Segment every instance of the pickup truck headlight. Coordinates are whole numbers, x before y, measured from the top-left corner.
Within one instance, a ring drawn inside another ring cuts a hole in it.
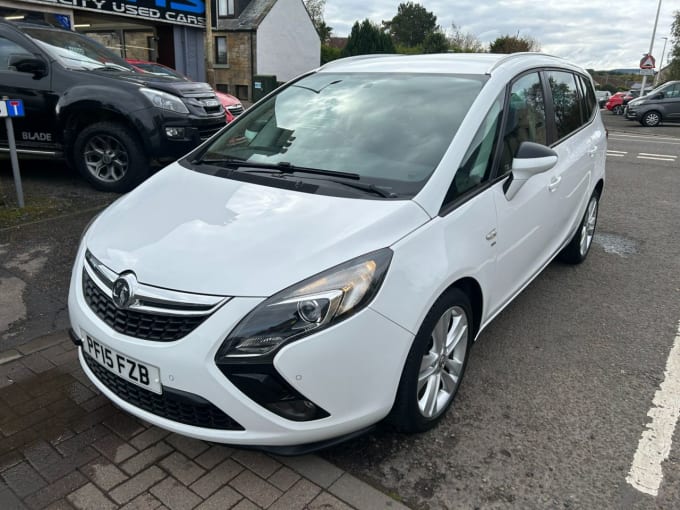
[[[186,106],[179,97],[173,95],[162,91],[142,87],[138,90],[147,97],[152,103],[155,106],[162,109],[171,111],[182,114],[188,114],[189,112]]]
[[[271,353],[283,345],[328,327],[349,317],[365,307],[374,297],[381,285],[390,263],[393,252],[388,247],[356,258],[303,281],[268,298],[247,315],[228,336],[216,356],[216,362],[237,362],[238,358],[263,356]]]

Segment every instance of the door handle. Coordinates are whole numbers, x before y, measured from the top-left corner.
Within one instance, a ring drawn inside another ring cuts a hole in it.
[[[497,233],[496,229],[494,229],[488,233],[485,237],[487,241],[491,241],[495,239],[497,235]]]
[[[595,145],[588,150],[587,153],[590,157],[594,157],[598,149],[598,146]]]
[[[560,177],[553,177],[550,182],[548,186],[549,191],[552,192],[556,191],[562,179],[561,175]]]

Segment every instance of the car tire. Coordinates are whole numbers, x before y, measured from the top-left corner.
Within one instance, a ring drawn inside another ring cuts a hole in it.
[[[140,142],[133,131],[121,124],[114,122],[99,122],[88,126],[78,134],[73,147],[73,159],[76,167],[82,176],[98,190],[114,192],[127,192],[141,182],[149,174],[149,164]]]
[[[558,257],[561,261],[571,264],[580,264],[585,260],[591,247],[595,232],[597,221],[599,206],[599,194],[595,191],[590,199],[582,220],[577,230],[567,246],[561,251]]]
[[[649,111],[643,115],[640,121],[641,124],[646,127],[654,127],[658,126],[661,122],[661,116],[658,112],[654,111]]]
[[[442,295],[435,303],[426,316],[414,340],[406,360],[399,385],[394,405],[387,420],[400,432],[410,433],[423,432],[435,426],[442,418],[454,400],[466,367],[473,338],[472,327],[472,313],[469,299],[460,289],[452,288]]]
[[[615,115],[622,115],[623,113],[623,106],[621,105],[617,105],[613,107],[612,112]]]

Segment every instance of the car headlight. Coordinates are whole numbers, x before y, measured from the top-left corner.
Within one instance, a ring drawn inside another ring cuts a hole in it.
[[[142,87],[138,90],[147,97],[152,103],[156,107],[182,114],[188,114],[189,112],[186,106],[179,97],[173,95],[162,91]]]
[[[216,361],[237,361],[233,358],[262,356],[269,354],[285,344],[326,328],[349,317],[365,307],[375,296],[382,283],[393,254],[391,249],[385,248],[356,258],[303,281],[278,293],[264,301],[242,320],[228,336],[216,356]]]

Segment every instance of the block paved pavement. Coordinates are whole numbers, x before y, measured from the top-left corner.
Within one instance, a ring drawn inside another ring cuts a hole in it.
[[[64,331],[41,337],[12,349],[0,350],[0,510],[27,509],[163,509],[178,510],[201,509],[308,509],[312,510],[379,509],[406,509],[404,505],[317,456],[281,457],[209,443],[174,434],[145,423],[118,409],[96,390],[79,367],[76,349]]]

